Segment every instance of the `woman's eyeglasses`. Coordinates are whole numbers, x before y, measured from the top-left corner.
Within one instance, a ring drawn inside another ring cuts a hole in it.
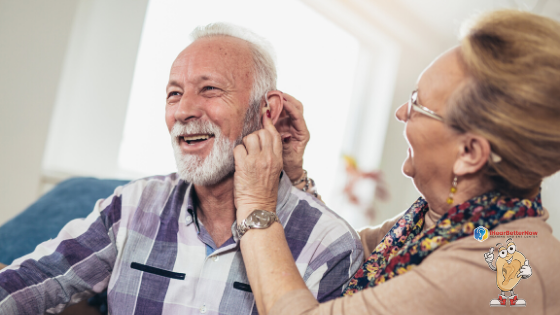
[[[408,103],[407,114],[407,120],[410,119],[411,114],[413,110],[430,117],[443,122],[444,121],[443,117],[440,116],[433,111],[419,104],[418,103],[418,90],[414,90],[411,95],[410,99]]]
[[[411,114],[413,110],[430,117],[439,121],[444,122],[444,118],[437,114],[433,111],[419,104],[418,103],[418,90],[414,90],[411,95],[410,99],[408,103],[407,114],[407,122],[410,118]],[[495,163],[499,163],[502,159],[499,155],[491,151],[490,156],[491,160]]]

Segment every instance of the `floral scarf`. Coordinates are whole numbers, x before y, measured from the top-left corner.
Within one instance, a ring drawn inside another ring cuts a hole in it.
[[[520,218],[542,216],[544,212],[542,208],[540,192],[534,200],[506,197],[498,192],[493,191],[474,198],[462,204],[452,208],[438,220],[434,227],[423,232],[424,217],[429,208],[427,203],[423,198],[419,198],[405,213],[384,237],[368,259],[358,271],[350,282],[343,295],[352,295],[361,290],[378,285],[410,270],[415,266],[420,264],[422,260],[434,251],[448,243],[473,234],[475,228],[482,226],[489,230],[497,226]]]

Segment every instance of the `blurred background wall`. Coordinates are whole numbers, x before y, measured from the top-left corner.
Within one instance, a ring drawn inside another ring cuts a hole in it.
[[[0,0],[0,163],[0,222],[4,222],[22,210],[37,198],[42,174],[42,161],[54,105],[67,47],[77,8],[77,3],[71,0],[50,2],[25,0],[19,1]]]
[[[251,28],[270,40],[276,49],[279,73],[279,89],[295,96],[304,103],[312,139],[306,152],[304,166],[315,180],[326,201],[357,228],[367,224],[376,224],[406,209],[419,195],[410,180],[401,174],[401,165],[406,155],[407,145],[402,135],[403,126],[392,116],[398,106],[406,102],[419,74],[437,55],[456,44],[461,23],[465,18],[482,11],[500,8],[518,8],[560,19],[560,0],[422,0],[269,0],[265,1],[187,0],[51,0],[0,0],[0,179],[0,225],[16,215],[59,181],[74,176],[132,179],[159,173],[173,172],[175,167],[163,120],[164,90],[170,65],[177,54],[189,43],[188,35],[194,26],[215,21],[228,21]],[[560,178],[558,174],[543,183],[544,205],[552,210],[550,222],[560,238]],[[350,164],[362,172],[383,173],[384,182],[362,180],[353,188],[359,203],[353,203],[343,191],[349,179],[347,171]]]

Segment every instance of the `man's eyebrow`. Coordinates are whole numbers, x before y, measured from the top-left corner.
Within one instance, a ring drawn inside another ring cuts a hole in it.
[[[178,87],[180,87],[180,85],[178,81],[176,80],[172,80],[168,82],[166,89],[168,89],[168,88],[173,86]]]
[[[214,76],[207,74],[202,74],[195,79],[194,82],[198,84],[202,82],[208,81],[212,81],[218,83],[225,83],[223,78],[221,78],[218,76]],[[176,79],[173,79],[168,82],[166,89],[168,89],[171,87],[182,87],[182,85],[180,81]]]

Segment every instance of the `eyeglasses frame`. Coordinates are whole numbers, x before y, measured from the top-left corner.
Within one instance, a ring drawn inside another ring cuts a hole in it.
[[[407,122],[410,118],[412,110],[416,111],[427,116],[442,122],[445,122],[443,117],[437,114],[433,111],[424,106],[418,104],[418,89],[412,91],[410,98],[408,102],[407,113]],[[503,159],[499,155],[491,151],[490,154],[490,158],[494,163],[498,163]],[[416,93],[416,97],[413,101],[413,97]]]
[[[410,119],[411,114],[412,110],[416,111],[420,113],[442,122],[444,122],[444,118],[433,111],[422,105],[418,104],[418,96],[413,100],[413,96],[418,94],[418,89],[417,89],[413,91],[412,92],[408,103],[407,114],[407,120]]]

